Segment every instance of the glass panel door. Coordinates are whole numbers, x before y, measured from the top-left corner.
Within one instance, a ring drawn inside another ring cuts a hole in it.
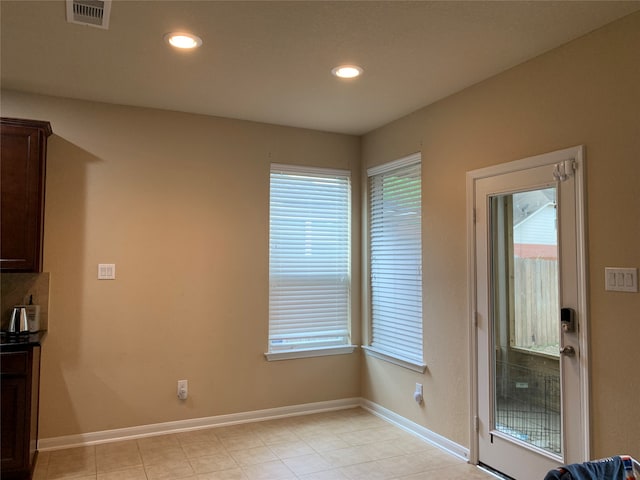
[[[519,480],[539,480],[551,469],[563,464],[584,461],[589,458],[587,325],[584,232],[582,148],[577,147],[468,172],[470,192],[473,197],[473,233],[471,253],[473,257],[473,341],[476,362],[475,397],[477,416],[474,420],[476,450],[471,452],[472,459]]]

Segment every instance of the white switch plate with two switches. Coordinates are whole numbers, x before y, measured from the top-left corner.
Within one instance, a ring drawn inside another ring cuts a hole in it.
[[[605,290],[609,291],[638,292],[638,268],[605,267]]]
[[[115,280],[115,264],[98,264],[98,280]]]

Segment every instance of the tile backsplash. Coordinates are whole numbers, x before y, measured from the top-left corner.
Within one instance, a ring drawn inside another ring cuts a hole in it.
[[[11,309],[16,305],[28,304],[30,296],[33,296],[33,304],[40,305],[40,330],[48,330],[49,290],[49,285],[50,275],[47,271],[43,273],[2,273],[0,276],[0,330],[7,330],[10,318]]]

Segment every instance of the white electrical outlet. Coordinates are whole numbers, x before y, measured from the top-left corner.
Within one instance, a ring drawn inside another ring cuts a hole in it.
[[[419,405],[422,404],[424,399],[423,394],[423,385],[419,383],[416,383],[415,388],[414,395],[414,399]]]
[[[186,380],[179,380],[177,384],[177,394],[178,398],[182,400],[186,400],[188,396],[188,381]]]

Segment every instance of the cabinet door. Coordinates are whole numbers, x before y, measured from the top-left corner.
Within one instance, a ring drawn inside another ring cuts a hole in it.
[[[27,397],[27,376],[3,376],[1,383],[1,398],[2,420],[0,424],[1,444],[1,470],[5,472],[24,469],[27,464],[26,459],[28,452],[24,445],[27,439],[26,419]]]
[[[51,132],[48,122],[31,122],[6,119],[2,119],[0,144],[1,148],[0,163],[0,230],[2,234],[0,245],[0,268],[4,271],[40,272],[42,267],[42,244],[44,209],[46,138]]]

